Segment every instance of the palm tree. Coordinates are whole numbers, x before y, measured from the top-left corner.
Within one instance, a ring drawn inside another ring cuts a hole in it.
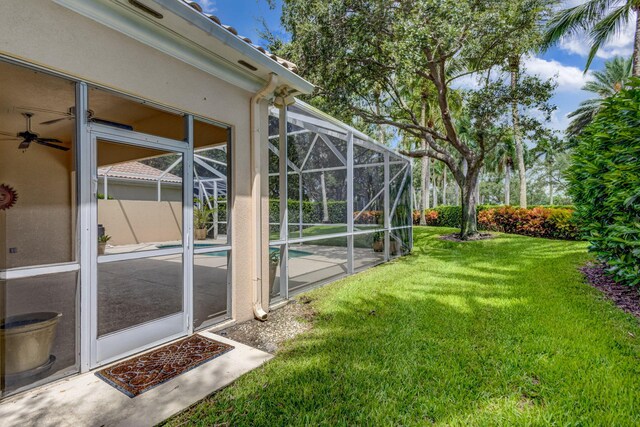
[[[597,94],[598,98],[589,99],[580,103],[579,108],[567,116],[573,119],[566,130],[568,136],[576,136],[592,121],[600,109],[604,100],[614,95],[626,86],[628,81],[631,76],[632,64],[631,58],[617,57],[605,63],[605,67],[603,71],[597,71],[593,73],[595,80],[587,82],[581,89],[587,91]]]
[[[420,113],[421,121],[425,127],[436,128],[441,126],[441,117],[434,94],[425,88],[419,95],[421,109]],[[420,225],[426,225],[426,221],[425,210],[431,208],[429,188],[431,180],[431,159],[425,156],[420,158],[421,164],[421,181],[420,188],[421,192],[420,221]],[[427,150],[427,143],[425,139],[418,141],[420,150]],[[457,92],[452,92],[453,96],[452,106],[457,109]],[[436,200],[433,198],[433,206],[436,206]],[[427,134],[426,138],[432,137]]]
[[[543,38],[543,47],[547,48],[554,44],[565,35],[574,35],[581,31],[586,30],[590,39],[591,47],[585,68],[585,72],[588,70],[599,48],[613,36],[620,32],[623,25],[630,21],[632,17],[632,12],[636,12],[635,33],[632,76],[640,76],[640,12],[640,0],[587,0],[582,4],[559,11],[550,20]]]
[[[510,197],[511,175],[515,168],[516,162],[516,153],[513,135],[505,135],[490,154],[487,159],[486,165],[489,172],[497,174],[497,176],[503,176],[504,205],[511,205]]]
[[[514,95],[512,101],[512,126],[518,172],[519,184],[519,205],[522,209],[527,207],[527,190],[526,169],[524,157],[525,148],[522,141],[522,137],[520,129],[520,119],[518,107],[518,100],[516,96],[520,74],[521,60],[519,56],[512,56],[509,61],[511,84],[511,88]],[[511,203],[507,202],[504,204],[508,205]]]
[[[554,205],[554,167],[561,155],[567,152],[567,144],[561,139],[554,134],[551,134],[542,138],[538,141],[536,146],[531,153],[534,157],[534,161],[538,161],[542,158],[544,159],[543,163],[547,177],[548,190],[549,194],[549,204]]]

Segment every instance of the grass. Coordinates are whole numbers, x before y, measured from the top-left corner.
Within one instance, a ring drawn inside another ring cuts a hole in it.
[[[317,312],[314,329],[290,341],[273,360],[181,414],[167,421],[167,425],[231,425],[235,426],[310,425],[544,425],[640,425],[640,328],[637,320],[606,301],[599,292],[584,283],[576,267],[588,260],[584,243],[546,240],[504,234],[492,240],[463,243],[439,241],[438,234],[451,233],[452,229],[416,228],[414,254],[308,293]]]

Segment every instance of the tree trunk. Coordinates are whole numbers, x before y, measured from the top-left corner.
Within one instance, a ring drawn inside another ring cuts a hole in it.
[[[457,189],[457,201],[462,207],[463,202],[462,197],[464,197],[463,192],[463,186],[459,183],[458,182]],[[468,165],[467,160],[463,158],[462,163],[462,172],[465,177],[467,176],[468,170]]]
[[[447,168],[443,166],[442,186],[442,205],[446,205],[447,201],[446,202],[447,182]]]
[[[519,193],[519,203],[521,208],[527,208],[527,194],[526,171],[524,160],[524,151],[520,132],[519,121],[518,100],[516,96],[516,92],[519,73],[520,57],[518,56],[510,59],[511,77],[511,87],[513,96],[512,103],[513,132],[515,145],[519,176]]]
[[[477,221],[476,208],[477,204],[476,197],[476,188],[478,185],[478,180],[479,176],[477,172],[472,172],[467,174],[465,182],[462,188],[462,219],[460,237],[462,240],[466,240],[478,234],[477,225]]]
[[[475,190],[476,191],[475,196],[476,203],[481,203],[480,196],[480,183],[482,175],[482,174],[481,170],[480,173],[478,175],[478,181]]]
[[[504,195],[505,205],[508,206],[510,205],[510,185],[511,173],[509,165],[508,164],[505,168],[504,190]]]
[[[633,59],[632,76],[636,77],[640,76],[640,7],[636,7],[632,8],[636,11],[636,24],[634,44],[633,55]]]
[[[553,190],[554,192],[553,185],[553,172],[551,164],[549,167],[548,176],[549,193],[550,199],[550,205],[554,205],[554,197]]]
[[[321,176],[321,186],[322,198],[323,214],[323,218],[322,222],[324,223],[328,223],[329,222],[329,218],[328,205],[326,192],[325,177],[324,172],[322,172],[320,178]]]
[[[438,201],[437,194],[437,183],[435,167],[435,160],[434,163],[434,170],[432,176],[432,181],[433,179],[432,186],[432,203],[434,208],[438,206],[437,199]]]
[[[424,155],[420,160],[421,162],[421,202],[420,225],[426,225],[426,221],[425,210],[430,208],[429,197],[430,167],[430,159]],[[422,149],[425,150],[427,149],[426,141],[422,141]]]

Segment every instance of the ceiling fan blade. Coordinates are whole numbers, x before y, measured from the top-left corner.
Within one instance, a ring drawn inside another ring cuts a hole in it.
[[[61,121],[68,120],[72,119],[74,117],[69,116],[69,117],[60,118],[47,121],[39,123],[42,125],[49,125],[54,124]]]
[[[64,142],[60,140],[55,138],[38,138],[38,140],[45,142],[63,143]]]
[[[47,109],[35,107],[18,106],[20,107],[14,107],[17,109],[23,111],[30,112],[34,111],[53,114],[64,116],[69,116],[69,112],[67,111],[63,112],[54,110]]]
[[[40,139],[36,139],[35,142],[41,145],[42,145],[60,150],[65,151],[69,151],[69,148],[51,144]]]
[[[0,135],[8,136],[12,137],[16,137],[16,134],[14,133],[12,133],[0,131]]]
[[[0,138],[0,141],[14,141],[19,139],[21,138],[13,137],[11,138]]]
[[[18,147],[19,149],[26,150],[30,145],[30,141],[24,140],[23,140]]]

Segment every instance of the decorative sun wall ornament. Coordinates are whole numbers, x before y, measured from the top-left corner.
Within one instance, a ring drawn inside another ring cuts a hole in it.
[[[18,194],[13,188],[8,185],[4,184],[0,184],[0,210],[6,210],[10,208],[14,205],[18,198]]]

